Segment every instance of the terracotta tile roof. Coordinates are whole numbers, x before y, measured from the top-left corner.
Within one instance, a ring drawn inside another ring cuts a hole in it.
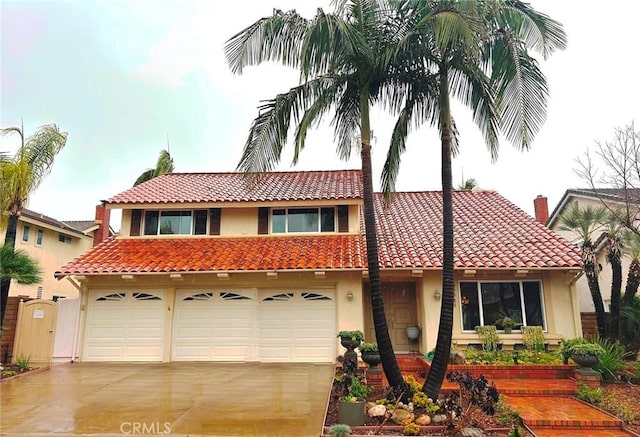
[[[182,272],[239,271],[273,270],[362,269],[365,264],[362,254],[366,252],[361,248],[361,238],[357,235],[330,235],[332,236],[294,237],[205,238],[171,239],[109,239],[62,267],[56,276],[72,274]]]
[[[362,199],[361,189],[362,183],[360,170],[341,170],[339,171],[278,172],[264,174],[254,185],[240,173],[178,173],[166,174],[129,189],[107,200],[106,204],[119,205],[125,204],[174,203],[248,202],[292,201],[301,200],[350,199]]]
[[[579,251],[567,241],[550,230],[496,192],[490,191],[479,192],[455,191],[454,196],[454,260],[456,268],[557,268],[578,267],[582,265]],[[383,268],[440,268],[442,264],[442,238],[441,234],[442,208],[442,192],[406,192],[396,194],[390,206],[384,209],[381,195],[376,196],[376,204],[379,244],[379,257]]]
[[[227,238],[137,239],[107,240],[66,265],[55,275],[109,273],[215,271],[239,271],[303,269],[366,269],[366,247],[363,235],[333,235]],[[455,265],[458,269],[506,268],[569,268],[582,266],[579,251],[565,240],[545,227],[496,192],[471,192],[457,191],[454,195]],[[379,234],[379,254],[382,268],[441,268],[441,200],[441,192],[406,192],[396,194],[391,205],[385,210],[381,194],[376,196],[377,219]]]

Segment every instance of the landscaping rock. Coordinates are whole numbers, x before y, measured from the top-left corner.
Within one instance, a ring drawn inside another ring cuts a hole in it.
[[[374,406],[368,409],[367,413],[369,417],[383,417],[386,415],[387,409],[384,405],[374,405]]]
[[[441,415],[434,415],[432,420],[434,424],[438,424],[446,421],[446,415],[445,415],[439,414]]]
[[[420,416],[415,420],[415,423],[421,426],[427,426],[431,424],[432,420],[430,416],[425,414],[424,414]]]
[[[462,436],[467,437],[483,437],[484,435],[483,431],[481,429],[475,428],[463,428],[461,431]]]
[[[374,407],[374,406],[379,405],[375,402],[369,401],[370,402],[366,402],[366,409],[367,411]]]
[[[413,421],[416,416],[412,413],[404,409],[396,408],[391,416],[391,420],[395,423],[399,425],[404,425],[405,423],[409,423]]]

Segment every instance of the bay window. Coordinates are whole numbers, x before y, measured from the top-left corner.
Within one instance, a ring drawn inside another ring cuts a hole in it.
[[[459,286],[459,295],[462,319],[462,331],[474,331],[476,326],[493,325],[498,318],[509,317],[517,323],[515,329],[519,329],[523,326],[542,326],[546,331],[541,283],[537,281],[490,282],[460,281]]]

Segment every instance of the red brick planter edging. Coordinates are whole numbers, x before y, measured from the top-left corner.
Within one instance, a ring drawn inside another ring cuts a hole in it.
[[[25,372],[18,373],[12,376],[0,379],[0,383],[6,381],[14,379],[47,371],[50,369],[50,365],[46,365],[41,367]]]

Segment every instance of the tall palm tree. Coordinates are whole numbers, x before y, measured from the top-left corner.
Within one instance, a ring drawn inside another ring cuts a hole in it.
[[[383,173],[383,190],[391,193],[394,189],[401,156],[405,149],[405,137],[409,129],[423,122],[437,124],[440,134],[442,163],[441,167],[443,214],[443,263],[441,312],[435,354],[423,391],[433,398],[437,397],[443,382],[449,358],[452,337],[454,290],[454,240],[451,160],[459,145],[450,105],[450,97],[454,96],[473,111],[474,120],[480,129],[493,159],[498,157],[498,139],[500,132],[519,149],[528,149],[535,135],[545,120],[548,91],[546,80],[529,50],[540,52],[545,57],[557,49],[563,49],[566,44],[566,36],[561,24],[534,10],[526,3],[515,0],[498,0],[487,2],[468,0],[391,0],[397,15],[405,24],[407,30],[399,49],[410,51],[412,59],[421,59],[420,68],[437,78],[438,88],[436,95],[425,96],[417,89],[411,88],[396,124]]]
[[[633,302],[635,296],[640,285],[640,235],[631,231],[626,231],[623,235],[625,246],[631,256],[631,260],[628,271],[624,295],[622,299],[622,306],[630,306]]]
[[[588,205],[583,208],[577,203],[572,203],[560,217],[561,230],[574,231],[582,240],[582,250],[583,270],[585,274],[594,305],[599,335],[602,337],[606,336],[606,323],[604,306],[600,289],[598,278],[601,268],[598,262],[593,240],[592,235],[594,231],[601,227],[607,216],[607,210],[603,207],[595,207]]]
[[[463,182],[456,188],[459,190],[468,191],[472,191],[478,187],[478,184],[475,178],[469,178],[471,179],[463,180]]]
[[[61,132],[56,124],[43,125],[31,136],[25,140],[23,127],[11,127],[0,130],[0,136],[15,133],[21,137],[21,145],[12,159],[0,160],[0,216],[0,228],[6,228],[4,245],[15,246],[18,217],[25,205],[29,196],[50,172],[56,156],[66,144],[67,133]],[[3,319],[11,281],[2,277],[0,284],[0,327]]]
[[[373,195],[373,184],[371,162],[371,131],[369,111],[372,104],[380,104],[388,108],[396,108],[406,90],[401,84],[407,82],[408,64],[400,67],[394,65],[396,57],[405,61],[395,49],[399,34],[390,21],[389,10],[382,0],[344,0],[336,3],[335,13],[326,13],[320,8],[311,20],[302,17],[294,11],[284,12],[276,10],[272,16],[261,19],[232,37],[225,46],[228,61],[234,73],[241,73],[244,67],[267,61],[276,61],[301,70],[300,84],[259,106],[259,116],[253,121],[238,168],[247,174],[258,174],[272,170],[281,158],[291,123],[295,124],[293,163],[297,162],[299,154],[304,148],[308,129],[318,123],[335,107],[332,121],[339,156],[344,159],[351,155],[353,138],[359,138],[363,180],[363,196],[367,257],[374,326],[384,372],[391,386],[401,390],[404,383],[392,346],[388,331],[381,288]]]
[[[26,285],[38,283],[42,281],[42,271],[37,260],[30,257],[27,253],[22,250],[17,250],[10,245],[6,244],[0,248],[0,279],[14,280],[20,284],[26,284]]]
[[[173,159],[167,149],[163,149],[160,153],[155,168],[148,169],[141,174],[136,180],[133,186],[136,186],[142,183],[164,174],[173,172],[175,168]]]
[[[622,251],[623,247],[622,234],[622,225],[614,218],[616,217],[613,213],[608,219],[606,235],[606,256],[607,260],[611,266],[612,272],[610,316],[608,331],[609,337],[616,339],[619,333],[620,325],[621,292],[622,284]]]

